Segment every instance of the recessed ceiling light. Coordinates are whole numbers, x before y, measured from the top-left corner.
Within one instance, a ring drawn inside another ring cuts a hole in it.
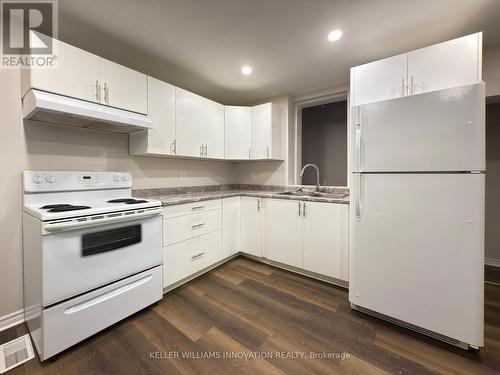
[[[241,73],[245,75],[250,75],[252,72],[252,68],[249,66],[243,66],[241,69]]]
[[[337,29],[332,31],[328,34],[328,40],[332,42],[337,41],[342,37],[342,31]]]

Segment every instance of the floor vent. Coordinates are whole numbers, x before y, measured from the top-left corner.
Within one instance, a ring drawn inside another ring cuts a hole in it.
[[[34,358],[34,353],[30,338],[28,334],[21,337],[17,338],[2,345],[0,345],[0,374],[1,374],[33,358]]]

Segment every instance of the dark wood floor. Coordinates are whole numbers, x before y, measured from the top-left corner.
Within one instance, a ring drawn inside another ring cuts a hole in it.
[[[485,329],[485,347],[477,353],[468,352],[351,310],[348,303],[346,290],[335,287],[240,257],[170,293],[158,304],[127,319],[59,355],[56,360],[42,364],[35,359],[13,370],[9,374],[269,374],[425,374],[429,373],[483,374],[500,373],[500,286],[486,284]],[[25,325],[0,332],[0,342],[4,342],[26,332]],[[344,353],[344,359],[311,359],[310,352]],[[246,354],[249,358],[200,358],[224,353]],[[180,358],[186,355],[198,356],[199,358]]]

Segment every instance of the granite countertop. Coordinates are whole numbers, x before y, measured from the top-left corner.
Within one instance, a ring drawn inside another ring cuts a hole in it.
[[[263,198],[271,198],[306,201],[332,203],[349,204],[349,189],[345,187],[321,187],[322,196],[299,195],[284,195],[279,193],[288,192],[295,192],[301,187],[304,191],[304,195],[315,190],[314,186],[288,186],[266,185],[208,185],[210,186],[188,187],[157,189],[141,189],[133,191],[133,196],[158,200],[165,206],[215,199],[239,196],[243,196]]]

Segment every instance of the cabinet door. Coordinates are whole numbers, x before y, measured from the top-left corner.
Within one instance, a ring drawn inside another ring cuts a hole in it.
[[[222,215],[223,219],[223,257],[225,258],[240,251],[240,197],[223,198],[223,211]]]
[[[205,145],[205,157],[219,159],[224,159],[224,107],[223,105],[205,98],[201,98],[205,100],[199,102],[202,106],[201,111],[204,121],[199,124],[203,137],[203,142]]]
[[[102,98],[102,103],[114,107],[140,113],[147,114],[148,106],[147,99],[148,95],[147,82],[147,76],[143,74],[128,68],[105,59],[100,58],[101,79],[101,83],[103,91]]]
[[[225,159],[250,159],[252,110],[250,107],[232,106],[225,106]]]
[[[250,197],[241,197],[241,251],[255,256],[262,257],[262,199]]]
[[[300,214],[302,202],[293,200],[272,199],[268,199],[266,206],[265,235],[266,253],[268,259],[288,265],[296,267],[302,268],[302,236],[301,225],[302,219]]]
[[[153,129],[130,134],[129,138],[131,143],[144,144],[141,151],[146,154],[173,155],[175,150],[174,146],[175,136],[175,87],[169,84],[148,76],[148,115],[152,121],[153,125]]]
[[[351,69],[351,106],[395,98],[406,95],[407,63],[407,54],[402,54],[396,56],[373,62],[356,67]]]
[[[38,69],[34,67],[29,71],[31,75],[31,81],[25,89],[34,88],[84,100],[98,102],[100,93],[98,89],[99,71],[99,57],[60,41],[53,39],[54,50],[58,57],[56,69]]]
[[[271,157],[272,149],[271,151],[272,143],[272,103],[267,103],[252,107],[251,114],[251,159],[265,159]]]
[[[408,63],[409,91],[410,95],[470,84],[481,81],[481,45],[482,33],[477,33],[414,51],[408,53]]]
[[[176,87],[176,130],[177,152],[178,155],[194,157],[203,157],[203,146],[206,142],[205,136],[208,122],[214,122],[214,118],[210,119],[210,114],[214,115],[210,109],[211,101],[202,97],[182,89]],[[212,151],[212,146],[209,150]]]
[[[309,271],[346,281],[348,281],[348,205],[342,204],[323,203],[313,202],[304,202],[303,215],[303,268]]]

